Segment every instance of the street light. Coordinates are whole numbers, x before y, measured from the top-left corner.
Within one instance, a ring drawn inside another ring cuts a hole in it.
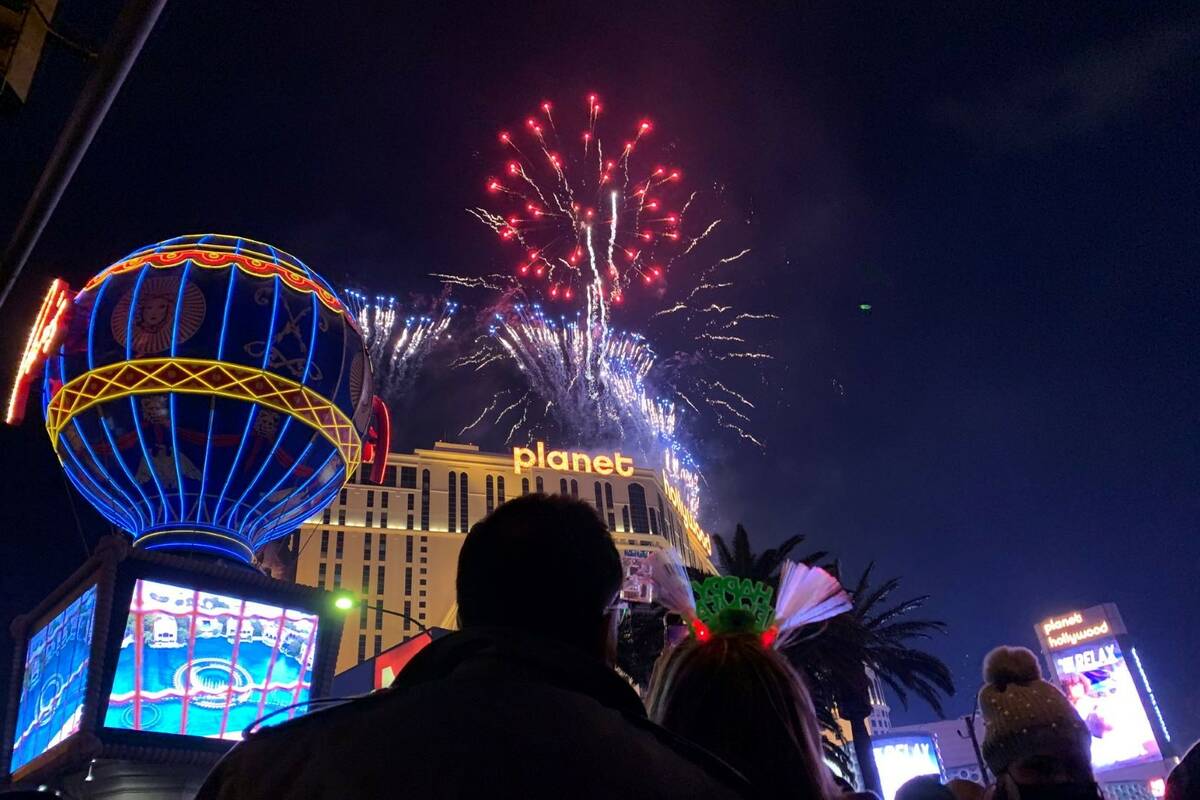
[[[349,592],[341,591],[336,593],[333,601],[334,609],[343,612],[349,612],[358,607],[361,601],[358,597]],[[422,622],[406,614],[386,608],[379,604],[374,606],[366,606],[382,613],[398,617],[414,624],[423,632],[428,632],[428,627]]]

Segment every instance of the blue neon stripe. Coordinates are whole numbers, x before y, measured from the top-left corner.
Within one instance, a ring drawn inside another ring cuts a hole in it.
[[[61,447],[77,464],[81,471],[85,472],[99,491],[107,497],[112,508],[125,512],[126,524],[119,527],[132,532],[144,525],[141,509],[120,486],[110,473],[106,470],[84,433],[78,417],[73,417],[71,422],[79,440],[88,453],[96,469],[107,483],[125,499],[123,503],[104,490],[102,484],[93,477],[91,471],[84,469],[77,455],[69,444]],[[65,370],[60,362],[60,381],[65,375]],[[138,515],[136,519],[128,512],[129,508]]]
[[[224,502],[230,483],[237,472],[237,468],[260,406],[252,403],[250,408],[238,451],[231,465],[230,470],[215,507],[212,519],[215,525],[221,517],[221,507]],[[279,280],[276,275],[272,280],[274,288],[272,310],[270,317],[267,335],[264,341],[264,352],[262,369],[266,369],[269,360],[274,337],[274,330],[279,294]]]
[[[94,361],[94,332],[98,309],[100,308],[104,295],[112,280],[105,280],[100,286],[95,298],[92,308],[92,312],[89,319],[87,348],[88,366],[89,371],[95,368]]]
[[[278,519],[278,523],[269,529],[273,531],[288,524],[292,516],[296,514],[298,510],[303,512],[305,517],[311,514],[317,507],[317,501],[319,494],[307,503],[298,500],[311,483],[318,478],[332,460],[340,455],[336,449],[329,454],[325,460],[304,483],[299,486],[282,501],[274,507],[260,516],[265,519]],[[334,479],[324,491],[331,498],[341,489],[342,481]],[[289,503],[297,503],[297,508],[284,511],[276,511],[280,507]],[[345,475],[344,464],[335,475],[335,479],[338,474]]]
[[[206,495],[206,487],[208,475],[208,462],[211,449],[212,431],[215,415],[216,398],[210,398],[210,412],[207,427],[204,458],[201,470],[201,479],[200,490],[197,500],[194,518],[199,523],[204,510]]]
[[[145,544],[145,550],[183,549],[191,551],[199,549],[208,550],[231,557],[236,560],[243,563],[249,563],[250,561],[245,552],[224,547],[200,542],[169,542]]]
[[[288,416],[280,430],[270,451],[235,507],[240,507],[273,460],[278,449],[285,439],[293,418]],[[305,364],[300,382],[303,386],[307,383],[312,361],[318,328],[316,320],[317,309],[315,307],[316,301],[316,293],[311,293],[313,307],[312,311],[313,317],[310,333],[310,341]],[[238,524],[236,511],[230,513],[230,527],[238,527],[243,534],[250,516],[265,499],[267,494],[276,491],[273,487],[271,491],[266,494],[241,516],[241,525]],[[298,459],[285,473],[284,478],[297,468]],[[309,448],[317,435],[314,430],[309,440]]]
[[[239,270],[231,267],[226,300],[223,314],[221,330],[218,341],[217,360],[223,360],[223,356],[227,335],[227,330],[237,277]]]
[[[113,506],[101,499],[86,487],[73,469],[64,466],[64,472],[76,490],[82,495],[113,525],[124,530],[129,520],[119,516],[112,510]]]
[[[105,434],[115,460],[128,480],[143,499],[144,515],[139,511],[139,518],[144,520],[143,525],[147,526],[153,523],[153,507],[148,496],[133,475],[121,454],[115,439],[109,426],[109,419],[101,409],[98,413],[101,428]],[[131,532],[137,534],[137,530]]]
[[[63,448],[81,475],[86,475],[93,488],[93,494],[104,498],[100,511],[120,515],[123,521],[117,525],[123,530],[134,531],[144,526],[140,516],[140,508],[128,498],[111,476],[100,464],[91,447],[76,426],[76,431],[85,447],[97,471],[102,474],[112,488],[125,497],[124,503],[107,490],[102,482],[96,479],[80,458],[70,446]],[[139,517],[134,517],[135,512]]]
[[[249,540],[251,534],[248,530],[256,520],[269,519],[272,508],[255,518],[254,513],[287,479],[291,477],[300,466],[307,458],[315,443],[311,439],[296,461],[281,476],[270,489],[264,492],[260,498],[245,514],[238,529],[240,535]],[[276,506],[286,502],[286,498],[277,502]]]
[[[148,497],[130,471],[122,456],[109,427],[108,419],[100,405],[97,410],[100,426],[104,432],[114,458],[129,481],[143,499],[145,509],[149,516],[150,523],[143,522],[143,526],[153,523],[153,507]],[[95,310],[99,305],[106,289],[114,280],[109,280],[101,284],[89,322],[88,347],[88,363],[89,371],[94,369],[94,327],[97,316]],[[146,521],[146,516],[138,508],[138,518]],[[136,534],[140,531],[132,529],[131,533]],[[143,267],[143,274],[150,268]],[[114,486],[120,485],[114,480]],[[136,509],[136,503],[132,503]],[[132,318],[132,307],[130,313]]]
[[[205,453],[201,476],[200,494],[197,501],[196,522],[200,522],[207,496],[207,485],[213,426],[215,417],[216,398],[211,398],[210,403],[210,410],[205,447]],[[223,314],[220,334],[218,339],[217,360],[222,361],[227,329],[238,269],[232,267],[229,271],[229,282]]]
[[[147,449],[144,433],[141,424],[136,395],[129,395],[129,403],[138,440],[148,470],[157,488],[162,503],[161,507],[163,522],[166,522],[168,505],[163,487],[157,475],[157,471]],[[153,268],[143,267],[140,272],[132,292],[128,311],[126,327],[126,360],[133,360],[133,324],[136,314],[137,305],[142,285]]]
[[[101,488],[92,478],[77,456],[70,448],[66,448],[66,454],[62,465],[64,471],[70,479],[75,488],[95,506],[98,511],[122,530],[129,530],[130,518],[120,513],[122,506],[118,503],[114,503],[112,498],[103,493]]]
[[[93,462],[106,481],[114,487],[126,499],[123,504],[105,490],[102,484],[96,480],[91,470],[87,469],[69,444],[60,446],[59,453],[65,452],[75,464],[81,478],[85,476],[95,488],[95,493],[83,492],[101,511],[106,517],[111,519],[111,515],[117,514],[122,518],[114,523],[120,528],[131,531],[139,527],[137,522],[127,509],[132,508],[140,516],[140,511],[135,503],[120,489],[119,485],[103,467],[83,432],[78,417],[73,417],[71,421],[79,440],[87,450]],[[58,370],[60,383],[66,383],[65,360],[60,354],[55,360]],[[48,364],[43,384],[48,394],[51,369]],[[96,503],[97,493],[107,499],[102,503]],[[73,475],[72,482],[80,483]]]
[[[179,499],[179,517],[182,521],[185,517],[185,500],[183,479],[181,470],[176,421],[176,394],[172,392],[169,397],[169,408],[172,445]],[[174,358],[177,354],[180,319],[183,299],[187,285],[187,280],[191,265],[190,260],[184,264],[180,280],[175,307],[172,331],[170,354]]]
[[[306,504],[301,500],[302,494],[314,480],[316,480],[334,458],[341,457],[335,448],[326,458],[319,467],[315,469],[310,477],[299,486],[283,501],[270,511],[269,515],[264,513],[263,518],[273,518],[277,517],[281,520],[286,519],[288,515],[294,513],[296,509],[280,510],[275,510],[281,507],[286,508],[287,504],[295,504],[302,509]],[[332,480],[329,488],[335,493],[340,490],[342,481]],[[339,471],[344,475],[344,467]]]
[[[340,488],[341,483],[335,483],[321,495],[315,496],[313,500],[281,517],[275,524],[260,534],[256,540],[256,546],[260,547],[264,544],[292,531],[322,508],[330,505],[335,499]]]

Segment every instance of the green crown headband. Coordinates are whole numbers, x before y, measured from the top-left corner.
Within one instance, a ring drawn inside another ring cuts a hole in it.
[[[750,633],[761,634],[768,630],[774,622],[775,610],[773,603],[774,589],[759,581],[731,576],[712,576],[699,583],[693,580],[691,584],[695,597],[696,615],[712,633]]]
[[[760,580],[730,576],[713,576],[700,581],[690,580],[677,553],[667,549],[650,555],[651,576],[655,589],[655,601],[684,617],[697,640],[703,642],[715,635],[745,633],[759,636],[764,646],[780,646],[790,640],[788,635],[804,626],[825,621],[852,608],[851,599],[838,580],[819,567],[785,561],[780,571],[778,592]]]

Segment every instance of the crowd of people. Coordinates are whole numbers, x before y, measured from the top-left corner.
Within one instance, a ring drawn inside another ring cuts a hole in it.
[[[826,765],[813,702],[799,673],[761,636],[739,630],[694,636],[667,645],[654,670],[645,699],[614,669],[623,567],[607,526],[586,503],[560,496],[529,495],[507,502],[473,527],[462,545],[456,586],[461,630],[430,644],[407,665],[390,688],[250,735],[217,765],[198,796],[199,800],[414,797],[419,798],[807,798],[874,797],[870,792],[856,791]],[[986,726],[981,753],[996,780],[989,786],[922,776],[901,787],[896,800],[1009,800],[1095,798],[1103,796],[1090,768],[1090,733],[1064,696],[1041,676],[1037,658],[1024,648],[999,648],[987,656],[978,704]],[[1168,800],[1199,797],[1195,747],[1168,780]]]

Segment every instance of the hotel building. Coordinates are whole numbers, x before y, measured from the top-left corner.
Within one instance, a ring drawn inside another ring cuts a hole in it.
[[[437,442],[432,449],[390,454],[383,485],[373,485],[356,475],[331,506],[301,526],[295,575],[297,583],[356,594],[361,604],[345,623],[336,669],[338,673],[396,644],[425,626],[456,627],[455,580],[459,550],[468,528],[506,500],[524,494],[540,492],[574,496],[594,506],[612,532],[627,569],[626,595],[629,599],[650,600],[642,559],[655,549],[674,548],[688,565],[714,574],[710,541],[681,503],[665,475],[618,454],[584,454],[550,450],[541,443],[505,454],[483,453],[474,445]],[[531,590],[536,591],[537,575],[525,578]],[[408,619],[385,613],[385,609],[403,614]]]

